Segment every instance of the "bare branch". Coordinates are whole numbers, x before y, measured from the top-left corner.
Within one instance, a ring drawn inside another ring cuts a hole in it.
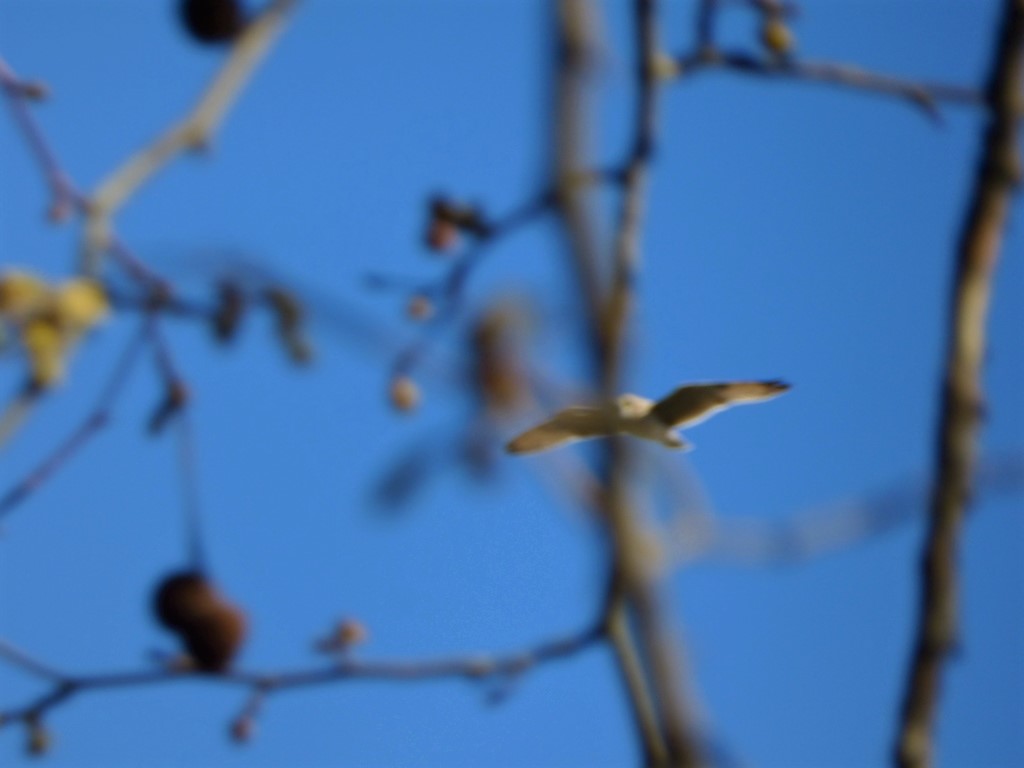
[[[112,406],[127,380],[142,348],[148,332],[145,327],[127,346],[97,401],[88,415],[57,447],[53,452],[22,479],[0,497],[0,519],[7,515],[61,468],[109,422]],[[150,322],[152,318],[145,318],[144,326]]]
[[[932,763],[933,728],[944,662],[957,639],[957,612],[956,556],[959,532],[970,494],[978,427],[983,405],[981,376],[986,346],[986,321],[993,278],[1009,213],[1012,194],[1021,177],[1021,158],[1017,140],[1024,104],[1024,0],[1005,0],[986,96],[989,115],[968,208],[963,222],[956,258],[956,271],[949,312],[945,370],[940,407],[935,462],[935,484],[930,506],[930,525],[923,551],[919,617],[894,754],[895,763],[904,768],[924,768]]]
[[[472,682],[509,682],[544,664],[574,656],[594,646],[603,637],[603,626],[595,624],[575,634],[543,642],[521,651],[502,655],[479,655],[428,660],[363,661],[346,656],[338,658],[334,663],[314,668],[272,673],[229,671],[214,673],[168,667],[156,669],[77,676],[61,672],[0,639],[0,655],[16,666],[51,683],[50,689],[25,705],[0,712],[0,726],[37,719],[79,694],[99,690],[152,685],[186,681],[204,681],[244,687],[260,694],[260,699],[275,692],[344,682],[356,679],[405,682],[460,678]]]
[[[84,249],[86,272],[94,272],[100,255],[111,248],[111,220],[119,208],[155,173],[182,151],[207,147],[255,69],[271,46],[296,0],[274,0],[244,30],[233,45],[226,62],[191,113],[109,175],[88,199]]]
[[[716,69],[767,78],[828,84],[900,98],[922,110],[933,120],[939,120],[938,103],[978,106],[982,101],[982,95],[973,89],[954,85],[934,83],[922,83],[873,72],[847,64],[799,60],[791,57],[757,56],[742,52],[719,51],[713,48],[704,48],[676,59],[676,75],[681,78]]]

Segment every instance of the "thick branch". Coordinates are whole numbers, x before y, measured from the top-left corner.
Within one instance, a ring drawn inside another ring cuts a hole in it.
[[[957,608],[956,559],[959,531],[971,489],[970,480],[976,452],[977,431],[983,404],[981,376],[986,344],[985,326],[994,272],[1009,212],[1012,193],[1021,173],[1017,131],[1021,121],[1024,80],[1024,0],[1006,0],[987,92],[989,115],[969,205],[959,240],[955,279],[950,305],[945,370],[940,409],[936,456],[935,485],[930,505],[930,523],[921,564],[922,578],[919,618],[899,726],[895,755],[896,763],[905,768],[922,768],[931,764],[934,722],[944,661],[956,641]]]

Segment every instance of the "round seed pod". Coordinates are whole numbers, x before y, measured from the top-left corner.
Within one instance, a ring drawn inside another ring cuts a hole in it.
[[[182,627],[180,631],[181,638],[189,654],[201,670],[215,672],[227,669],[244,641],[247,631],[247,621],[245,615],[241,610],[225,601],[220,601],[211,611],[195,621]]]
[[[246,23],[246,13],[238,0],[181,0],[179,7],[182,22],[193,39],[204,44],[213,44],[230,42],[242,31]]]
[[[245,614],[225,599],[204,575],[196,571],[173,572],[157,585],[153,600],[153,610],[160,623],[177,635],[198,669],[215,672],[227,669],[246,638],[247,624]]]
[[[159,622],[165,627],[173,631],[178,631],[215,609],[220,600],[214,588],[201,573],[194,571],[184,571],[170,574],[158,584],[153,596],[153,610]]]

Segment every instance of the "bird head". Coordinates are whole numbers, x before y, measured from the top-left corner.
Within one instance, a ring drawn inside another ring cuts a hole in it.
[[[647,414],[653,406],[654,402],[634,394],[627,393],[619,396],[616,400],[616,405],[620,416],[624,418],[641,418]]]

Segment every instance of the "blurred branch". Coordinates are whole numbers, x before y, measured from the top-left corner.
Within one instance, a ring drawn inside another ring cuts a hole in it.
[[[182,151],[207,147],[236,99],[281,29],[289,12],[298,0],[273,0],[259,15],[249,23],[233,45],[224,65],[190,114],[108,176],[90,196],[86,210],[86,218],[84,252],[86,272],[95,272],[98,257],[111,247],[110,220],[116,212],[137,190],[151,176]]]
[[[28,105],[31,98],[25,82],[18,77],[2,58],[0,58],[0,88],[3,92],[14,120],[21,130],[32,154],[36,158],[50,191],[51,199],[48,216],[52,222],[61,222],[73,211],[86,216],[90,204],[86,197],[75,185],[59,162],[49,143],[36,122]],[[113,232],[108,232],[108,245],[111,258],[133,278],[155,290],[166,290],[167,283],[141,262]]]
[[[1012,194],[1021,177],[1021,158],[1017,140],[1024,104],[1024,0],[1005,0],[986,95],[988,120],[958,246],[956,269],[949,311],[945,372],[940,406],[935,463],[935,483],[930,505],[930,524],[922,556],[920,609],[913,654],[907,679],[894,756],[896,763],[905,768],[922,768],[932,763],[933,728],[944,661],[957,640],[957,599],[956,560],[959,531],[971,490],[971,474],[975,460],[977,433],[983,407],[981,375],[986,345],[986,321],[994,273],[1009,213]]]
[[[97,401],[87,417],[61,442],[53,452],[22,479],[0,497],[0,519],[6,516],[60,469],[109,422],[112,407],[128,378],[148,337],[148,327],[154,318],[148,316],[143,322],[143,328],[127,346]]]
[[[621,206],[615,231],[610,269],[603,266],[600,245],[586,199],[577,181],[580,169],[587,167],[588,117],[588,80],[597,47],[592,6],[584,0],[564,0],[559,4],[554,119],[554,162],[557,211],[583,298],[593,376],[605,398],[619,394],[645,203],[647,171],[655,136],[657,83],[652,65],[657,50],[657,8],[654,0],[635,0],[634,9],[637,102],[633,122],[633,137],[621,179]],[[598,506],[605,522],[611,551],[611,573],[606,605],[609,636],[631,704],[635,727],[644,749],[644,764],[683,766],[699,765],[700,757],[679,690],[680,668],[665,612],[657,596],[658,584],[646,560],[645,529],[628,497],[629,473],[628,446],[620,440],[608,441],[600,474],[603,488]]]
[[[975,89],[941,83],[924,83],[873,72],[848,64],[800,59],[793,52],[794,40],[785,20],[796,15],[796,5],[780,0],[743,0],[742,4],[761,16],[761,41],[765,51],[759,55],[738,51],[721,50],[716,41],[716,24],[719,13],[725,4],[722,0],[700,0],[694,22],[696,45],[692,51],[673,58],[658,58],[659,75],[666,79],[682,78],[713,69],[725,70],[753,76],[828,84],[887,95],[902,99],[921,109],[932,119],[939,120],[938,103],[943,102],[976,106],[982,103],[982,96]]]
[[[588,157],[588,81],[597,47],[593,10],[588,0],[560,0],[554,11],[555,41],[552,168],[554,173],[555,207],[572,267],[578,280],[595,378],[600,378],[605,346],[603,335],[603,271],[598,257],[599,248],[587,203],[576,180]],[[634,633],[628,622],[625,606],[617,591],[614,600],[610,595],[605,607],[608,637],[631,711],[634,727],[642,747],[644,766],[663,766],[667,764],[667,744],[661,731],[650,683],[640,663]],[[599,480],[601,487],[597,508],[607,521],[606,530],[613,553],[613,570],[617,571],[619,545],[607,509],[607,472]]]
[[[678,649],[679,641],[671,627],[671,613],[662,603],[656,570],[650,566],[644,526],[630,497],[632,454],[634,446],[622,439],[611,439],[605,447],[607,481],[606,510],[613,538],[613,568],[608,598],[613,612],[620,594],[634,626],[645,665],[667,751],[667,766],[696,766],[703,762],[682,689],[683,665]],[[634,76],[636,91],[631,144],[624,168],[619,213],[613,236],[611,287],[601,314],[601,326],[594,329],[595,352],[600,356],[601,397],[609,403],[622,391],[625,357],[629,347],[632,309],[647,199],[649,168],[656,141],[658,86],[655,62],[659,52],[657,0],[634,0]]]
[[[37,660],[1,638],[0,655],[11,664],[51,683],[49,690],[22,706],[0,711],[0,727],[17,722],[36,722],[49,712],[79,694],[100,690],[188,681],[205,681],[245,687],[264,697],[274,692],[358,680],[402,681],[406,682],[461,678],[471,682],[510,684],[536,667],[579,654],[596,644],[603,637],[603,627],[597,624],[571,635],[543,642],[521,651],[502,655],[476,655],[433,660],[414,660],[370,661],[340,655],[334,663],[313,668],[274,673],[235,671],[213,673],[167,667],[157,669],[87,675],[67,674]]]
[[[873,72],[850,65],[830,62],[798,60],[790,57],[756,56],[742,52],[721,51],[713,48],[706,48],[676,58],[677,77],[681,78],[716,69],[767,78],[792,80],[834,85],[896,97],[904,100],[921,109],[932,119],[939,119],[938,103],[942,102],[973,106],[981,105],[982,95],[973,89],[954,85],[934,83],[922,83]]]
[[[913,479],[865,496],[816,507],[776,520],[748,517],[719,517],[690,487],[673,489],[676,503],[681,506],[680,514],[668,522],[665,534],[671,562],[682,565],[705,562],[752,567],[794,564],[866,542],[922,518],[928,502],[927,482]],[[1020,494],[1024,489],[1024,456],[1017,452],[983,459],[978,465],[973,478],[974,491],[977,497],[1001,494]]]

